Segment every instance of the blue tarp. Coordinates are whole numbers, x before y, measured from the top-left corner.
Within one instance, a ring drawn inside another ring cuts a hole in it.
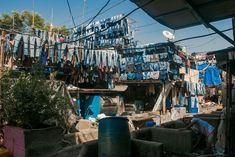
[[[204,79],[202,80],[204,80],[204,84],[207,86],[214,86],[219,85],[221,84],[220,69],[216,68],[218,67],[213,66],[209,66],[206,70],[204,75]]]
[[[198,65],[198,69],[199,71],[205,69],[203,68],[207,67],[208,64],[207,63],[203,63]]]
[[[83,118],[88,119],[90,118],[88,117],[96,118],[99,113],[100,115],[100,96],[98,95],[87,95],[81,94],[79,100],[80,98],[80,103],[79,103],[81,111],[81,114]]]

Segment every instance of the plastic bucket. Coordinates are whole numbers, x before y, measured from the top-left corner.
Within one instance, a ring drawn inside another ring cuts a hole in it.
[[[151,127],[156,126],[156,122],[152,121],[148,121],[147,123],[146,121],[146,127]]]
[[[99,157],[130,157],[131,148],[130,137],[130,133],[128,123],[128,119],[124,117],[107,117],[109,118],[104,118],[100,120],[99,126],[98,137],[98,149]]]

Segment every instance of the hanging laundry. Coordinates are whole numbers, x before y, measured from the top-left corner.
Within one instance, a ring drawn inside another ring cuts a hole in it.
[[[63,60],[66,61],[67,61],[68,57],[68,51],[69,53],[68,46],[69,45],[66,45],[64,50],[63,53]]]
[[[45,65],[46,65],[47,59],[45,51],[45,48],[42,48],[41,51],[41,56],[42,64]]]
[[[220,71],[221,73],[220,69],[216,68],[218,67],[213,66],[209,66],[206,70],[204,76],[203,81],[204,79],[204,84],[207,86],[213,86],[220,85],[222,81],[221,82]]]
[[[22,62],[24,58],[24,40],[22,35],[19,42],[19,43],[17,47],[16,53],[18,60],[19,58]]]
[[[74,67],[76,66],[78,62],[78,58],[77,53],[75,47],[74,50],[71,62]]]

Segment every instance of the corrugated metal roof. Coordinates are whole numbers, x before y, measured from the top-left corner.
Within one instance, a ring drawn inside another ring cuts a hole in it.
[[[233,17],[235,16],[235,0],[154,0],[150,3],[147,5],[143,5],[147,2],[152,0],[131,0],[134,3],[141,8],[154,19],[160,23],[172,29],[179,29],[193,26],[205,23],[203,22],[211,22],[228,18]]]

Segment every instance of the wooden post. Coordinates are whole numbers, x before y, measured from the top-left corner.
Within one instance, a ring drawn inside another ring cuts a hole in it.
[[[0,48],[1,46],[0,53],[0,79],[1,79],[3,75],[4,65],[4,48],[6,37],[6,31],[3,30],[2,33],[0,41],[1,43]]]
[[[11,71],[13,68],[13,53],[15,42],[13,39],[11,42],[10,40],[10,49],[11,47],[10,52],[10,54],[9,65]]]
[[[172,88],[172,107],[174,107],[177,103],[177,93],[176,88],[174,85]]]
[[[0,37],[0,82],[2,77],[3,77],[4,59],[4,49],[5,41],[6,33],[3,29],[2,31],[2,35]],[[1,110],[0,112],[2,112],[3,106],[2,102],[0,100],[0,110]],[[0,98],[2,94],[2,88],[0,84]],[[2,125],[2,121],[0,121],[0,125]],[[1,113],[0,113],[1,115],[3,114]]]
[[[167,113],[166,112],[166,95],[167,97],[166,92],[165,84],[164,82],[162,89],[163,87],[164,94],[163,95],[162,102],[162,106],[163,114]]]

